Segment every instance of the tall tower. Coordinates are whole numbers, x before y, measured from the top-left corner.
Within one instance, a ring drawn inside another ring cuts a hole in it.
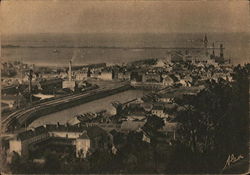
[[[207,35],[205,34],[203,42],[204,46],[205,55],[208,55],[207,47],[208,43]]]
[[[223,58],[224,57],[223,48],[224,50],[223,45],[224,44],[220,44],[220,57]]]
[[[69,63],[68,78],[69,79],[62,82],[62,87],[65,88],[69,89],[73,91],[75,91],[76,83],[73,79],[72,81],[72,60],[70,60]]]
[[[212,45],[213,49],[212,55],[215,56],[215,48],[214,41]]]
[[[30,103],[32,103],[32,80],[33,76],[33,72],[30,68],[28,75],[29,85],[29,91]]]
[[[70,59],[69,63],[69,67],[68,76],[70,82],[72,79],[72,73],[71,69],[72,65],[72,61]]]

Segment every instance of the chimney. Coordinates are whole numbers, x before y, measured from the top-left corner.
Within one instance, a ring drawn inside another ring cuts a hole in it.
[[[72,79],[71,67],[72,65],[71,66],[72,63],[70,59],[69,63],[69,67],[68,76],[70,82]]]
[[[28,76],[29,82],[29,93],[30,99],[30,103],[32,103],[32,80],[33,76],[33,72],[30,68]]]

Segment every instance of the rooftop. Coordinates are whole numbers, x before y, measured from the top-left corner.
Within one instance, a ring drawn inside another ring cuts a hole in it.
[[[43,126],[39,126],[39,127],[22,132],[17,135],[17,139],[24,140],[31,138],[35,136],[54,131],[63,132],[82,132],[86,130],[86,127],[71,126],[59,125],[55,125],[50,124]]]
[[[89,137],[87,133],[88,132],[83,132],[82,135],[79,136],[79,139],[89,139]]]
[[[87,130],[87,134],[89,137],[90,138],[94,138],[99,136],[103,136],[107,135],[107,132],[103,129],[97,126],[90,126],[92,127],[88,127]]]
[[[147,121],[124,121],[121,125],[121,130],[127,130],[125,131],[130,130],[133,131],[131,130],[135,131],[142,127],[146,122]]]

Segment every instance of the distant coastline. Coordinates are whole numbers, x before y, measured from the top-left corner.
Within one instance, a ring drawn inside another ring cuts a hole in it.
[[[2,48],[18,48],[22,46],[16,45],[2,45]]]
[[[2,48],[73,48],[92,49],[90,48],[99,49],[143,49],[170,49],[168,50],[177,49],[204,49],[201,47],[127,47],[111,46],[29,46],[13,45],[3,45]],[[209,48],[207,49],[211,49],[213,48]],[[216,49],[218,49],[217,47]]]
[[[131,61],[152,58],[165,58],[168,50],[175,49],[186,49],[199,48],[203,46],[202,39],[205,33],[148,33],[128,34],[117,33],[113,34],[109,33],[108,34],[100,33],[81,34],[77,33],[67,34],[38,33],[40,34],[34,34],[2,35],[2,58],[9,60],[21,60],[27,63],[49,65],[57,65],[62,64],[67,65],[69,59],[74,58],[73,64],[90,64],[102,62],[111,63],[123,63]],[[206,33],[209,39],[208,43],[208,47],[212,47],[214,41],[216,49],[222,42],[225,48],[225,57],[232,60],[232,64],[243,64],[250,60],[249,39],[249,33]]]

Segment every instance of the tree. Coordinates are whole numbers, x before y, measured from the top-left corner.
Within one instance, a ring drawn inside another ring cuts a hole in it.
[[[46,173],[56,173],[60,172],[60,162],[59,158],[57,154],[49,151],[46,151],[45,154],[45,161],[44,170],[46,170]]]
[[[146,131],[153,131],[153,132],[157,131],[157,130],[162,128],[164,126],[164,122],[163,119],[155,115],[148,115],[147,117],[147,121],[143,127]]]
[[[221,79],[218,83],[212,81],[207,83],[208,87],[199,93],[195,96],[187,96],[183,101],[186,103],[182,105],[185,109],[177,113],[177,120],[182,124],[180,130],[182,136],[184,140],[186,140],[192,150],[205,153],[211,151],[215,148],[214,139],[217,134],[219,129],[228,118],[230,110],[232,103],[232,88],[229,83]]]
[[[19,121],[15,116],[12,120],[12,121],[10,125],[9,127],[8,125],[8,130],[12,131],[13,133],[14,131],[14,130],[20,127],[21,125]]]
[[[12,156],[11,161],[10,167],[13,172],[13,173],[17,173],[20,169],[20,165],[21,159],[18,153],[14,151]]]
[[[204,160],[208,158],[210,162],[216,161],[218,167],[222,167],[228,156],[233,153],[238,155],[243,154],[247,157],[248,120],[248,103],[249,95],[248,97],[249,84],[246,69],[239,66],[234,69],[234,82],[231,83],[221,79],[216,83],[215,81],[207,81],[207,87],[195,96],[184,96],[183,101],[177,101],[184,109],[176,113],[177,114],[176,120],[182,124],[178,131],[180,136],[180,142],[192,150],[193,154],[200,155]],[[215,168],[210,166],[209,169]]]
[[[128,154],[124,160],[124,164],[126,168],[127,172],[133,172],[133,171],[137,166],[137,157],[133,154],[129,153],[131,154]]]
[[[109,172],[112,168],[112,164],[110,162],[112,161],[113,157],[111,153],[109,151],[105,150],[98,150],[96,151],[91,155],[89,159],[91,168],[91,171],[94,173],[98,173]]]
[[[234,133],[235,139],[235,140],[234,149],[242,151],[242,149],[247,150],[246,155],[248,152],[249,126],[249,90],[250,64],[248,64],[243,67],[242,66],[238,66],[234,68],[233,79],[234,81],[232,86],[233,90],[233,102],[231,114],[233,119],[232,122],[233,129],[237,132]]]

